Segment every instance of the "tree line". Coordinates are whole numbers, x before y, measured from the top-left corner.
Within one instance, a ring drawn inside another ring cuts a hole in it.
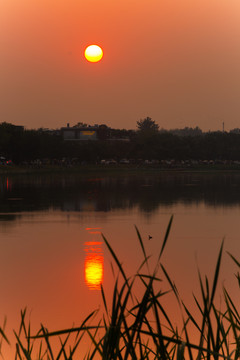
[[[168,159],[183,160],[191,159],[202,160],[240,160],[240,134],[238,131],[228,132],[211,132],[203,133],[198,127],[194,129],[190,128],[172,130],[161,130],[152,118],[145,118],[137,122],[137,130],[115,129],[111,129],[109,137],[105,140],[89,141],[64,141],[62,136],[58,133],[45,131],[43,129],[33,130],[26,130],[20,127],[4,122],[0,124],[0,155],[10,159],[17,164],[24,162],[28,162],[38,159],[49,159],[53,160],[68,159],[76,159],[76,162],[83,163],[94,163],[98,162],[102,159],[114,159],[118,161],[123,158],[137,160],[164,160]]]

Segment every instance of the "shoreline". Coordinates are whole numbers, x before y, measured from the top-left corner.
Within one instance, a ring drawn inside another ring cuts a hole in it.
[[[201,173],[205,174],[210,173],[240,173],[240,165],[203,165],[188,167],[163,167],[155,166],[117,165],[108,165],[110,166],[102,165],[86,165],[64,166],[49,166],[47,165],[39,167],[29,166],[22,166],[12,165],[10,166],[0,165],[0,175],[20,175],[43,174],[75,174],[85,176],[92,175],[93,173],[97,175],[142,175],[146,174],[148,175],[174,173]]]

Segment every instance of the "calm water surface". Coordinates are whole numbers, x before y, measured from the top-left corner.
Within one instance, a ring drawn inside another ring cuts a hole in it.
[[[101,233],[107,238],[129,275],[133,274],[143,260],[134,225],[138,227],[148,252],[152,257],[153,264],[161,246],[170,216],[174,214],[173,225],[163,259],[163,263],[169,274],[175,282],[183,299],[188,304],[192,304],[192,292],[199,294],[197,267],[212,280],[218,254],[223,237],[225,237],[224,252],[220,283],[226,285],[230,292],[237,298],[234,275],[237,270],[225,251],[231,252],[236,258],[240,259],[239,245],[240,215],[240,174],[177,174],[171,173],[155,176],[85,177],[61,175],[1,177],[0,182],[0,273],[1,295],[0,299],[1,321],[7,316],[7,334],[12,334],[12,328],[18,329],[20,321],[20,310],[27,307],[33,327],[37,332],[42,322],[50,331],[80,325],[81,321],[93,310],[102,307],[100,287],[102,283],[109,299],[112,289],[114,280],[111,268],[112,259],[103,241]],[[176,304],[173,299],[169,299],[167,304],[169,308],[175,308]],[[5,347],[5,353],[10,350]]]

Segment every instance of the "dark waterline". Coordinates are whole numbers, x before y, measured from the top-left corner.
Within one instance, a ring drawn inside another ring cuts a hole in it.
[[[147,175],[112,177],[108,176],[83,178],[77,175],[26,175],[10,177],[1,177],[0,182],[0,211],[5,220],[14,220],[15,216],[14,213],[37,211],[41,211],[51,209],[64,211],[75,211],[79,212],[87,210],[92,211],[102,211],[107,212],[116,209],[130,209],[136,206],[143,213],[151,213],[155,211],[162,205],[166,206],[181,203],[186,205],[202,202],[208,206],[212,207],[217,206],[237,206],[240,202],[240,175],[236,174],[223,174],[170,173],[161,175]],[[8,214],[7,218],[4,214]]]

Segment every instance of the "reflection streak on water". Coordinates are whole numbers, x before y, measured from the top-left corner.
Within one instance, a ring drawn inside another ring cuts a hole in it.
[[[98,241],[97,242],[93,237],[92,241],[87,241],[84,243],[85,247],[84,249],[86,253],[84,265],[85,284],[87,285],[90,290],[100,290],[103,282],[104,268],[104,259],[103,255],[102,242]],[[86,228],[87,232],[91,235],[95,237],[101,233],[98,231],[91,231],[97,228]]]

